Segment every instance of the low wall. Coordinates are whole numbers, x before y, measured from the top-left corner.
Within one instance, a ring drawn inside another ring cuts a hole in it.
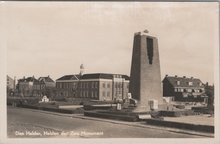
[[[139,120],[137,116],[133,115],[121,115],[109,112],[110,113],[106,113],[95,111],[85,111],[84,114],[85,116],[96,117],[103,118],[112,119],[119,120],[128,121],[132,122],[137,121]]]
[[[47,111],[55,112],[69,114],[79,113],[83,113],[83,110],[75,109],[76,110],[62,109],[57,108],[45,107],[40,106],[28,105],[19,105],[19,107],[26,108],[35,109]]]
[[[174,122],[168,121],[158,120],[152,119],[148,119],[147,118],[146,123],[152,125],[161,126],[175,128],[190,130],[197,131],[212,133],[214,133],[214,126],[206,125],[199,125],[186,123]]]

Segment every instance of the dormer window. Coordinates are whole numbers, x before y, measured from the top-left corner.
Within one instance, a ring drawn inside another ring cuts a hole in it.
[[[188,82],[188,85],[191,86],[193,85],[193,82]]]
[[[176,84],[179,85],[180,85],[180,81],[176,81]]]

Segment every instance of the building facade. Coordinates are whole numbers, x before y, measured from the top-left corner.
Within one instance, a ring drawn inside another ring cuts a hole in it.
[[[7,96],[13,96],[15,91],[15,82],[16,80],[12,78],[7,75]]]
[[[103,101],[122,100],[126,98],[127,98],[128,93],[129,89],[129,77],[125,75],[117,74],[96,73],[95,73],[93,74],[86,74],[82,76],[79,82],[79,86],[78,90],[77,97],[83,98],[87,98],[97,100]]]
[[[182,77],[174,76],[170,76],[166,75],[162,82],[163,82],[163,96],[166,97],[171,97],[176,101],[203,101],[206,96],[205,95],[205,89],[204,85],[200,79],[191,77],[192,78],[188,78],[184,76]]]
[[[18,82],[17,86],[19,95],[23,97],[24,95],[24,97],[33,96],[33,93],[34,83],[38,81],[34,76],[30,77],[26,77],[28,78],[23,77],[23,78],[18,80]]]
[[[78,86],[79,78],[80,80],[80,75],[76,75],[78,74],[74,75],[67,75],[63,76],[60,78],[56,80],[56,84],[57,94],[58,97],[76,97],[76,94]]]
[[[34,96],[39,97],[45,95],[47,93],[48,95],[48,91],[51,91],[51,89],[55,88],[56,83],[48,76],[49,77],[41,77],[38,79],[37,79],[33,76],[31,77],[26,77],[28,78],[23,77],[23,78],[18,80],[17,88],[18,90],[18,95],[23,96]]]
[[[127,97],[129,85],[129,77],[125,75],[115,74],[95,73],[91,74],[77,75],[67,75],[60,78],[56,80],[56,87],[60,94],[60,96],[76,98],[89,99],[104,101],[119,100],[121,100]]]
[[[33,86],[33,96],[39,96],[37,97],[41,96],[40,97],[44,95],[46,95],[50,97],[55,95],[55,91],[54,93],[56,85],[56,84],[54,80],[53,80],[48,76],[46,77],[41,77],[34,81]]]

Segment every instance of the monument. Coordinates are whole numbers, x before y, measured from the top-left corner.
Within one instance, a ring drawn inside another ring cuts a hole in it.
[[[158,44],[158,39],[155,37],[151,36],[146,33],[149,32],[145,30],[144,33],[139,32],[134,34],[132,61],[130,75],[130,85],[129,89],[131,94],[132,94],[132,98],[136,99],[138,101],[137,106],[134,110],[134,111],[139,112],[144,112],[149,111],[153,109],[157,109],[157,106],[154,104],[159,105],[163,103],[162,94],[161,80],[160,67],[159,55]]]
[[[142,32],[135,33],[134,37],[133,46],[132,60],[130,78],[130,82],[129,89],[130,93],[128,94],[129,104],[131,104],[127,107],[124,107],[125,103],[121,105],[117,105],[116,110],[112,107],[108,109],[88,111],[85,111],[84,114],[85,116],[98,117],[114,119],[128,121],[138,121],[142,119],[147,119],[152,117],[150,116],[158,117],[157,109],[161,109],[163,107],[162,88],[161,82],[160,65],[159,57],[158,42],[157,38],[147,34],[148,31],[143,31],[146,33],[140,33]]]

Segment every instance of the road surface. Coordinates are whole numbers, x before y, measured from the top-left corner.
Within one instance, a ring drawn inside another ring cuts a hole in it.
[[[28,109],[8,107],[8,137],[29,137],[27,138],[34,137],[59,137],[70,138],[68,137],[75,138],[196,138],[200,137],[200,136],[183,133],[177,133],[165,130],[154,129],[148,128],[138,127],[113,123],[84,119],[75,118],[51,114],[43,113],[40,111]]]

